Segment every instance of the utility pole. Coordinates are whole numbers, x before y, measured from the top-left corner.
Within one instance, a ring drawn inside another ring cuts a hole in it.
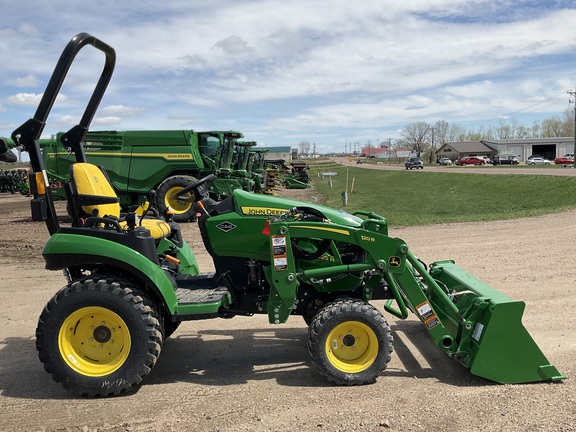
[[[431,127],[431,143],[430,158],[430,163],[433,163],[435,158],[435,127]]]
[[[574,138],[574,148],[572,153],[576,155],[576,87],[574,91],[568,91],[567,93],[572,97],[574,97],[574,101],[570,100],[569,103],[574,103],[574,128],[573,132]],[[573,163],[572,166],[574,168],[576,164],[576,163]]]

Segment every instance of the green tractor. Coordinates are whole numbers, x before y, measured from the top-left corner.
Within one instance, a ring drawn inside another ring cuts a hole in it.
[[[403,319],[411,312],[419,318],[436,346],[476,375],[506,384],[566,378],[550,364],[521,323],[525,303],[514,301],[460,269],[451,261],[435,262],[428,267],[415,257],[403,240],[389,236],[386,218],[365,210],[349,214],[334,209],[293,200],[235,190],[231,196],[218,202],[204,196],[202,185],[212,179],[210,175],[180,190],[179,199],[193,201],[202,215],[197,219],[204,244],[214,261],[215,273],[201,274],[193,254],[169,212],[159,214],[145,204],[121,215],[118,200],[103,170],[86,162],[81,142],[113,73],[115,58],[114,49],[84,32],[71,39],[59,60],[34,117],[15,130],[11,137],[29,152],[32,168],[29,178],[32,195],[31,208],[34,221],[45,221],[51,236],[42,252],[48,270],[63,270],[69,282],[49,300],[38,321],[36,343],[40,360],[55,380],[76,394],[91,396],[121,395],[141,383],[154,367],[165,341],[182,321],[266,314],[271,325],[284,323],[293,315],[301,315],[309,326],[308,348],[314,365],[327,380],[338,385],[359,385],[374,382],[386,367],[393,352],[393,334],[383,315],[370,301],[384,299],[386,312]],[[65,186],[72,225],[61,227],[51,197],[38,141],[51,108],[75,56],[86,44],[104,52],[105,65],[80,122],[63,136],[76,158]]]

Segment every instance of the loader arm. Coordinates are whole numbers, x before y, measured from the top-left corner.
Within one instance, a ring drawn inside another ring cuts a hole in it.
[[[270,250],[270,266],[265,270],[271,287],[268,311],[270,323],[284,323],[294,309],[299,285],[303,283],[313,285],[319,281],[354,273],[362,274],[358,286],[351,286],[349,292],[358,292],[364,301],[374,300],[374,289],[378,282],[384,281],[389,295],[384,309],[399,318],[406,319],[411,311],[420,319],[435,345],[474,374],[497,382],[514,383],[548,380],[560,380],[565,378],[544,356],[521,322],[524,303],[513,300],[464,271],[451,260],[432,263],[429,270],[409,249],[403,239],[388,237],[386,220],[381,216],[365,213],[367,218],[358,226],[333,223],[329,220],[308,222],[294,218],[288,213],[269,220]],[[361,247],[366,252],[364,263],[342,264],[325,252],[325,265],[303,267],[295,255],[292,242],[293,238],[312,238],[319,242],[342,242]]]

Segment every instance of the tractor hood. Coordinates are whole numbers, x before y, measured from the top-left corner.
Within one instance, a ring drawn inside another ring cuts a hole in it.
[[[311,207],[324,214],[325,218],[337,224],[352,227],[359,227],[363,220],[342,210],[337,210],[329,207],[313,204],[307,202],[269,195],[251,193],[236,188],[234,195],[237,211],[244,216],[278,216],[286,211],[296,207]]]

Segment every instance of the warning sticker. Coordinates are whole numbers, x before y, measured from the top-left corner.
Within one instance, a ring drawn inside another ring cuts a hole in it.
[[[425,302],[416,307],[418,311],[423,320],[426,320],[432,316],[435,316],[433,311],[428,302]]]
[[[284,246],[274,246],[273,249],[273,254],[274,256],[281,255],[285,255],[286,253],[286,247]]]
[[[272,238],[273,246],[286,246],[286,237],[284,236],[273,236]]]
[[[272,239],[273,254],[275,257],[281,255],[286,255],[286,237],[284,236],[273,236]]]
[[[436,315],[433,315],[433,316],[426,320],[424,323],[428,329],[430,329],[440,324],[440,323]]]
[[[285,270],[288,268],[288,264],[287,257],[285,256],[275,256],[274,259],[274,266],[275,270]]]

